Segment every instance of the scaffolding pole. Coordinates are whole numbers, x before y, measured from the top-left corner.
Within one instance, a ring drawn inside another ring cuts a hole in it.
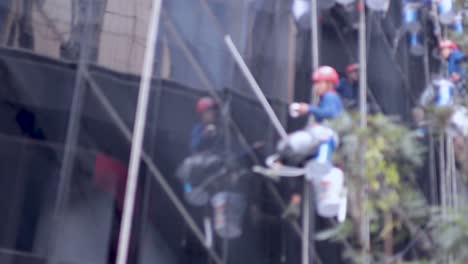
[[[139,171],[142,154],[142,149],[149,97],[155,56],[155,52],[157,40],[162,0],[154,0],[153,3],[151,18],[147,34],[146,48],[140,84],[133,134],[128,177],[127,181],[121,227],[120,228],[118,250],[116,264],[127,264],[133,216]]]
[[[366,23],[365,0],[360,0],[358,4],[360,13],[359,22],[359,62],[360,66],[359,79],[359,101],[360,127],[364,130],[367,126],[367,52]],[[370,251],[369,219],[366,206],[367,196],[367,184],[363,184],[363,190],[361,193],[362,202],[361,200],[361,222],[360,233],[363,252],[363,264],[370,264],[370,259],[368,255]],[[364,183],[366,182],[365,171],[365,162],[364,155],[366,147],[364,143],[361,147],[361,175]]]
[[[311,214],[313,203],[311,203],[311,199],[313,198],[313,194],[308,181],[305,177],[304,180],[303,194],[302,231],[303,231],[302,238],[302,264],[306,264],[313,263],[315,250],[313,250],[314,245],[310,245],[311,241],[310,237],[312,232],[311,233],[311,228],[314,229],[314,223],[310,223],[314,221],[314,216],[311,218]],[[311,0],[310,10],[311,14],[311,44],[312,66],[312,72],[319,67],[319,37],[318,14],[318,9],[317,0]],[[314,104],[318,103],[318,98],[314,94],[313,89],[311,92],[311,103]],[[308,249],[312,248],[312,250]]]
[[[74,170],[79,133],[81,126],[81,118],[83,106],[83,100],[86,92],[86,88],[83,79],[83,72],[86,71],[90,52],[90,25],[86,24],[84,28],[82,43],[80,46],[80,50],[76,75],[74,85],[73,95],[70,110],[69,120],[67,128],[62,165],[60,169],[60,176],[57,195],[54,207],[53,218],[53,230],[51,234],[48,251],[49,251],[50,257],[47,263],[54,264],[59,263],[57,248],[60,236],[63,231],[64,215],[68,202],[68,198],[71,186],[71,182]],[[92,20],[92,12],[90,2],[85,2],[86,9],[84,11],[88,22]]]
[[[275,128],[278,133],[283,140],[287,139],[287,133],[264,94],[258,84],[245,62],[241,55],[235,46],[230,36],[226,35],[224,39],[228,49],[241,70],[261,104]]]

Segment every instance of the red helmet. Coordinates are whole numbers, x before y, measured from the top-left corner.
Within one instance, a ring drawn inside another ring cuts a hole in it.
[[[360,70],[359,69],[359,64],[355,63],[351,64],[349,64],[346,68],[346,73],[350,73],[356,71]]]
[[[213,98],[209,97],[203,97],[197,101],[196,111],[199,113],[203,113],[209,110],[214,109],[217,107],[217,104]]]
[[[439,44],[439,48],[442,49],[449,48],[453,50],[457,50],[459,49],[457,44],[451,40],[447,39],[443,39],[445,40],[441,40],[441,42]]]
[[[340,84],[339,83],[339,76],[336,70],[333,68],[329,66],[322,66],[315,70],[313,74],[312,79],[314,82],[319,82],[326,81],[331,82],[336,85]]]

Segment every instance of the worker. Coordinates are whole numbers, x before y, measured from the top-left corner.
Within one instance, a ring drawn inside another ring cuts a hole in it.
[[[336,134],[330,129],[319,124],[326,120],[331,120],[340,117],[344,112],[344,108],[341,99],[336,90],[336,87],[339,83],[339,76],[334,68],[327,66],[321,66],[312,74],[312,79],[314,83],[314,93],[320,98],[318,106],[312,106],[306,103],[295,103],[291,105],[291,113],[293,117],[301,116],[309,114],[317,121],[303,131],[308,133],[312,133],[314,137],[318,136],[323,139],[318,148],[317,153],[310,153],[310,155],[317,163],[331,165],[330,168],[333,168],[332,161],[332,155],[338,144]],[[302,198],[298,192],[292,194],[290,202],[288,206],[283,213],[283,217],[295,219],[299,214],[299,208]],[[289,138],[292,143],[297,140],[299,141],[302,136],[300,132],[291,134]],[[284,146],[287,154],[292,146],[287,146],[290,144],[279,144]],[[283,151],[280,149],[280,153]]]
[[[218,109],[219,107],[213,98],[209,97],[203,97],[198,100],[196,107],[196,111],[199,115],[200,121],[196,123],[192,130],[191,137],[190,149],[192,154],[206,150],[212,150],[222,146],[223,142],[223,138],[222,127],[220,124]]]
[[[448,76],[454,83],[458,83],[462,81],[466,77],[465,74],[462,63],[464,62],[465,56],[463,52],[459,50],[459,48],[457,44],[451,40],[445,39],[440,42],[439,46],[442,58],[447,61],[448,65]]]
[[[346,75],[345,77],[341,78],[340,82],[337,88],[338,92],[341,96],[346,105],[356,103],[358,100],[358,96],[359,74],[359,64],[354,63],[347,66],[345,71]]]
[[[295,104],[296,108],[295,111],[299,116],[309,114],[313,116],[318,123],[328,119],[333,119],[340,116],[345,111],[341,100],[336,90],[336,86],[339,85],[339,76],[334,68],[327,66],[321,66],[312,74],[312,79],[314,83],[314,93],[320,98],[318,106],[311,106],[306,103]]]

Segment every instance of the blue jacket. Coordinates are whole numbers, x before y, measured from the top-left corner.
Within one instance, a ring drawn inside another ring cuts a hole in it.
[[[448,59],[448,73],[450,77],[451,75],[455,73],[459,74],[462,79],[465,77],[465,71],[462,64],[464,61],[465,56],[461,51],[455,50],[457,51],[453,51]]]
[[[345,79],[347,78],[341,78],[340,83],[337,88],[337,92],[344,98],[347,99],[351,99],[356,100],[357,98],[357,88],[354,84],[350,83]]]
[[[326,92],[320,99],[319,105],[316,107],[311,105],[308,112],[315,117],[318,122],[321,122],[326,119],[332,119],[337,117],[341,115],[344,111],[344,107],[341,100],[339,95],[335,92]]]
[[[204,135],[205,125],[201,123],[196,123],[192,129],[191,135],[190,150],[192,154],[206,150],[219,150],[222,146],[224,141],[223,138],[223,133],[220,126],[215,124],[216,130],[214,134],[210,135]]]

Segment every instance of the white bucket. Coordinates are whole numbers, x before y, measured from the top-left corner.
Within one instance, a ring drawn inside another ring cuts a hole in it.
[[[366,0],[366,4],[368,8],[372,9],[374,11],[381,11],[386,12],[388,9],[390,4],[390,0]]]
[[[240,194],[232,192],[220,192],[213,196],[211,200],[212,205],[214,210],[214,228],[216,232],[220,237],[228,239],[232,239],[238,237],[242,234],[242,224],[243,216],[246,206],[246,202],[244,196]]]
[[[317,212],[320,216],[329,218],[338,216],[343,203],[343,197],[344,191],[343,187],[344,181],[344,176],[342,171],[334,166],[329,172],[318,179],[313,181],[315,189],[316,197],[316,202]]]
[[[461,133],[462,136],[467,137],[468,137],[468,109],[464,107],[460,107],[458,108],[457,108],[452,116],[451,121],[452,126],[454,127],[457,132]]]
[[[441,23],[445,25],[449,25],[453,23],[455,18],[455,13],[453,10],[453,0],[439,0],[439,19]]]

